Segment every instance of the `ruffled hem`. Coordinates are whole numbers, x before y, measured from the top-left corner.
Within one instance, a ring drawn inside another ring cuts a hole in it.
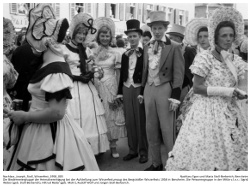
[[[127,137],[127,131],[125,126],[120,126],[114,125],[116,124],[112,121],[107,122],[108,125],[112,125],[114,126],[110,126],[108,127],[108,131],[107,136],[108,134],[108,139],[111,140],[116,139],[123,138]]]
[[[50,93],[46,92],[45,95],[45,100],[48,101],[52,99],[56,99],[58,101],[62,100],[64,98],[68,99],[72,99],[72,96],[69,90],[70,89],[64,89],[62,90],[54,93]]]
[[[92,150],[94,154],[94,155],[98,155],[96,154],[107,152],[105,151],[109,150],[109,143],[108,138],[106,133],[104,134],[102,134],[95,137],[88,137],[87,139],[91,146]]]
[[[96,171],[100,170],[97,164],[91,147],[85,137],[83,132],[80,127],[77,126],[74,121],[70,119],[66,113],[63,119],[57,122],[57,129],[55,139],[53,142],[50,126],[47,124],[33,124],[25,126],[17,150],[11,170],[20,170],[24,169],[31,170],[61,170],[65,171],[74,170],[85,170],[89,171],[91,170]]]
[[[246,171],[248,168],[248,149],[247,125],[241,111],[233,100],[228,100],[221,97],[209,97],[197,96],[195,101],[186,115],[183,123],[173,149],[170,153],[167,161],[166,170],[169,171]]]

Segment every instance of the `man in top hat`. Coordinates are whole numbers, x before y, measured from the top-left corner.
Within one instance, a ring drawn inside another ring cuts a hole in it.
[[[174,128],[173,124],[174,120],[174,112],[178,107],[180,103],[180,97],[184,74],[184,60],[181,49],[181,45],[169,39],[165,34],[167,30],[169,22],[166,19],[166,13],[162,11],[152,11],[149,16],[151,21],[148,24],[151,28],[153,36],[150,42],[144,46],[144,60],[142,82],[142,87],[141,96],[139,96],[140,101],[143,97],[145,103],[146,119],[146,130],[148,141],[150,154],[152,159],[152,165],[148,168],[144,170],[149,171],[159,171],[163,170],[163,166],[161,154],[161,140],[163,140],[167,153],[171,151],[174,144]]]
[[[143,64],[143,51],[141,47],[139,47],[139,42],[141,38],[142,32],[140,28],[140,21],[134,19],[126,21],[127,27],[127,31],[124,31],[127,37],[130,44],[130,48],[125,52],[123,53],[121,63],[120,78],[117,99],[123,99],[126,125],[128,140],[129,149],[129,153],[123,159],[124,161],[128,161],[134,158],[138,157],[138,153],[140,155],[139,162],[144,163],[148,161],[148,147],[146,135],[145,115],[145,111],[144,104],[139,102],[138,97],[140,95],[141,87],[142,76]]]
[[[180,25],[174,24],[172,24],[172,26],[169,32],[166,33],[168,34],[170,39],[176,42],[181,44],[182,48],[182,53],[184,57],[185,63],[185,72],[181,95],[180,99],[181,103],[184,99],[184,98],[193,84],[192,80],[193,76],[190,69],[189,68],[191,65],[196,55],[196,49],[188,46],[185,44],[183,42],[185,30],[185,27]]]

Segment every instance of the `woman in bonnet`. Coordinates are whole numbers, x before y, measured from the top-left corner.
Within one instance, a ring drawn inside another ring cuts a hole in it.
[[[118,86],[119,70],[121,66],[120,61],[121,63],[121,58],[118,52],[111,48],[110,45],[114,36],[115,32],[115,25],[112,19],[103,17],[95,19],[95,25],[97,29],[96,41],[99,45],[94,51],[94,56],[95,64],[103,69],[104,73],[104,77],[101,79],[95,79],[95,84],[103,101],[105,112],[106,123],[108,128],[108,136],[110,144],[111,153],[112,157],[117,158],[120,156],[116,149],[117,145],[116,143],[118,139],[126,136],[126,132],[124,116],[122,105],[116,101],[116,97]]]
[[[210,49],[210,46],[208,38],[208,27],[207,29],[208,23],[208,19],[204,18],[195,18],[193,19],[187,23],[185,30],[184,41],[189,45],[193,46],[196,50],[196,54],[198,54],[206,50]],[[189,111],[192,104],[195,99],[195,95],[192,87],[189,92],[188,92],[180,106],[180,108],[177,119],[176,120],[176,132],[178,136],[178,134],[180,129],[188,111]]]
[[[232,42],[238,43],[243,33],[243,22],[242,15],[236,10],[232,8],[221,7],[213,12],[208,24],[209,38],[211,49],[198,54],[195,58],[193,65],[190,68],[194,76],[194,83],[193,88],[196,98],[186,115],[184,122],[176,141],[173,149],[169,154],[166,167],[167,171],[237,171],[244,171],[248,170],[248,139],[247,122],[239,105],[239,100],[247,98],[247,94],[238,89],[238,85],[243,77],[245,71],[243,61],[239,56],[231,53]]]
[[[66,46],[69,50],[68,55],[66,58],[66,62],[69,64],[71,71],[73,75],[74,86],[72,90],[72,95],[73,99],[69,103],[69,111],[73,116],[79,126],[83,131],[87,139],[90,144],[95,155],[106,152],[109,148],[109,143],[107,135],[107,128],[104,114],[105,112],[97,91],[95,87],[92,82],[95,73],[88,69],[88,65],[87,62],[88,56],[86,52],[86,48],[84,46],[94,39],[96,30],[93,26],[93,19],[89,14],[85,13],[78,13],[72,20],[69,28],[71,40]]]
[[[26,36],[27,40],[36,52],[42,53],[42,59],[40,67],[35,73],[30,82],[28,89],[32,96],[31,106],[29,112],[19,111],[10,111],[8,115],[16,125],[23,126],[23,130],[19,142],[17,146],[11,163],[10,170],[58,171],[62,170],[66,171],[71,170],[99,170],[93,153],[91,147],[86,139],[82,130],[75,122],[68,112],[67,106],[68,100],[72,98],[70,91],[73,86],[72,75],[68,65],[64,59],[65,46],[61,44],[65,36],[69,25],[67,19],[56,20],[54,11],[49,4],[39,4],[29,12],[29,26]]]

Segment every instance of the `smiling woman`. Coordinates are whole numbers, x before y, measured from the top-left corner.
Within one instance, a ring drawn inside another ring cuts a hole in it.
[[[96,40],[99,45],[95,50],[94,55],[95,53],[95,64],[103,69],[104,73],[104,77],[101,79],[95,79],[95,85],[102,99],[103,105],[104,105],[106,122],[108,129],[108,138],[110,143],[111,153],[112,157],[117,158],[120,156],[116,149],[116,143],[119,138],[126,136],[126,133],[123,108],[121,104],[116,103],[116,96],[118,88],[118,83],[117,76],[120,72],[120,66],[121,58],[119,53],[109,46],[114,36],[115,29],[115,25],[112,19],[103,17],[101,17],[96,19],[94,24],[97,28]]]

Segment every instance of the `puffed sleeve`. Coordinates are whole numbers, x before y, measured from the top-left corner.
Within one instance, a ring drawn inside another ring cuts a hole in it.
[[[236,68],[237,68],[237,75],[239,80],[245,79],[244,78],[245,72],[247,69],[247,63],[244,61],[243,60],[240,56],[236,55],[234,55],[235,60],[234,60]]]
[[[45,100],[48,101],[51,99],[55,99],[58,101],[59,101],[64,98],[68,99],[72,99],[72,97],[70,91],[73,87],[73,82],[71,78],[66,74],[62,73],[53,73],[55,74],[50,74],[45,77],[42,81],[42,83],[40,89],[44,91],[45,91]]]
[[[204,78],[208,75],[212,67],[212,63],[210,58],[208,58],[209,55],[207,54],[208,52],[204,53],[201,53],[197,54],[192,65],[191,64],[190,69],[193,75],[194,74],[195,74]]]

